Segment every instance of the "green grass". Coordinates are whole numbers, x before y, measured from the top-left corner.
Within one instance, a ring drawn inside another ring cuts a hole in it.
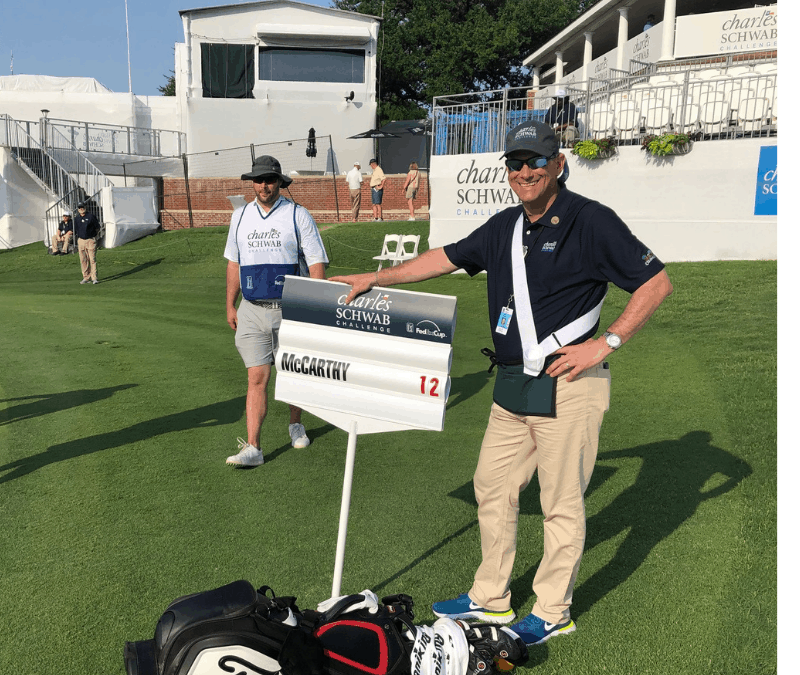
[[[246,376],[224,314],[224,228],[162,233],[97,255],[101,285],[81,286],[77,256],[50,258],[39,244],[0,253],[0,351],[0,673],[100,675],[123,673],[122,644],[151,636],[160,613],[176,597],[243,578],[298,597],[300,607],[312,607],[330,594],[347,434],[307,414],[305,421],[313,443],[307,451],[289,448],[287,405],[272,400],[263,435],[266,465],[251,472],[224,466],[244,428]],[[597,466],[586,500],[590,532],[572,606],[579,632],[533,649],[527,673],[759,674],[776,672],[776,266],[774,262],[673,263],[667,267],[676,290],[641,333],[612,357],[612,404],[604,423]],[[359,437],[342,591],[413,594],[420,622],[432,622],[431,602],[468,590],[480,553],[471,479],[491,402],[492,378],[479,348],[490,345],[484,278],[455,275],[412,286],[417,290],[458,296],[451,394],[443,433],[416,431]],[[332,261],[329,275],[373,269],[385,232],[427,233],[427,222],[335,225],[322,233]],[[522,497],[517,563],[512,584],[513,607],[524,614],[532,603],[531,583],[541,551],[541,518],[535,481]],[[600,326],[606,326],[625,304],[626,293],[611,289]]]

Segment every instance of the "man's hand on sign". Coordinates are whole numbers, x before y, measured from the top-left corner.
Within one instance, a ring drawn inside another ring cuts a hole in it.
[[[355,297],[372,289],[376,285],[377,273],[368,273],[366,274],[339,276],[331,277],[329,281],[341,282],[351,285],[352,289],[348,295],[345,302],[349,304]]]

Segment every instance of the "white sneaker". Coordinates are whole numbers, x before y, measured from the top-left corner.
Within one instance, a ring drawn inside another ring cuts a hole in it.
[[[411,217],[407,220],[410,221],[415,221],[416,219],[415,217]]]
[[[253,446],[241,438],[237,438],[239,452],[235,455],[227,457],[226,464],[247,467],[254,467],[264,464],[263,454],[261,450]]]
[[[304,448],[309,446],[311,441],[310,440],[303,425],[299,423],[289,424],[289,432],[292,442],[292,446],[295,448]]]

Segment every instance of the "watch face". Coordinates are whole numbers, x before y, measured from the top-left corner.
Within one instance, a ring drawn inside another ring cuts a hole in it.
[[[611,333],[605,333],[604,336],[609,347],[613,349],[618,349],[621,345],[621,339],[618,335]]]

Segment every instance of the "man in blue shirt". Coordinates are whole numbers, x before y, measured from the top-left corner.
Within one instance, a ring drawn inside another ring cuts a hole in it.
[[[428,279],[463,268],[471,275],[486,270],[490,323],[494,344],[493,363],[499,365],[490,416],[474,478],[483,557],[470,590],[454,599],[433,603],[436,616],[510,623],[517,617],[511,607],[510,582],[515,553],[520,493],[538,472],[544,523],[544,553],[532,586],[537,598],[531,613],[510,627],[529,644],[539,644],[554,636],[573,632],[576,627],[570,616],[572,596],[585,541],[584,494],[595,464],[601,421],[610,401],[610,371],[605,359],[637,333],[673,288],[661,262],[631,232],[611,209],[568,190],[564,182],[565,161],[552,128],[541,122],[524,122],[507,133],[505,158],[509,183],[522,204],[504,210],[459,242],[429,251],[415,259],[377,273],[332,278],[353,285],[347,301],[377,285],[386,286]],[[624,310],[601,337],[593,339],[609,281],[632,294]]]
[[[78,205],[78,215],[74,222],[74,231],[77,241],[82,273],[81,284],[98,284],[96,260],[96,238],[100,231],[100,225],[94,214],[87,211],[87,204],[83,202]]]

